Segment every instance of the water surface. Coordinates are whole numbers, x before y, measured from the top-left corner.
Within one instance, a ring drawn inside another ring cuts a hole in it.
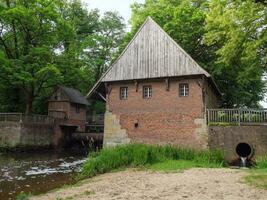
[[[0,154],[0,200],[14,199],[21,191],[34,194],[38,194],[43,193],[48,191],[62,186],[66,184],[75,183],[75,175],[80,171],[82,163],[84,163],[86,158],[87,152],[80,149],[74,150],[52,150],[42,151],[24,152],[16,153]]]

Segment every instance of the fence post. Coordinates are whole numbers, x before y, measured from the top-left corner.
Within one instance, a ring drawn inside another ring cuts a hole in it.
[[[20,113],[20,123],[22,123],[22,113]]]
[[[208,117],[207,122],[208,125],[210,121],[210,116],[209,109],[206,109]]]
[[[238,109],[238,124],[240,127],[241,119],[241,112],[240,111],[242,110]]]

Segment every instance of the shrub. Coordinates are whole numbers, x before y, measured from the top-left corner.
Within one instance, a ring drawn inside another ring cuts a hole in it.
[[[203,165],[210,166],[215,166],[219,167],[224,165],[224,157],[221,151],[211,151],[205,150],[199,151],[191,149],[179,148],[171,146],[157,146],[141,144],[130,144],[109,148],[105,148],[98,152],[90,154],[88,159],[83,166],[82,177],[91,177],[97,174],[108,172],[115,169],[129,167],[138,167],[152,164],[168,160],[189,160],[194,161]]]
[[[264,156],[259,158],[256,160],[257,165],[256,168],[261,169],[267,169],[267,156]]]

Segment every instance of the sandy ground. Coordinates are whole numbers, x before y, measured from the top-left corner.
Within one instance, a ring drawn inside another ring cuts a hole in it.
[[[120,172],[104,174],[84,181],[73,187],[63,189],[43,195],[31,198],[35,200],[49,200],[64,199],[68,200],[72,199],[79,200],[91,199],[98,200],[142,200],[146,199],[167,200],[178,200],[182,199],[199,200],[218,200],[222,199],[229,200],[267,200],[267,190],[259,189],[249,186],[242,181],[247,172],[234,169],[191,169],[181,172],[173,173],[169,173],[145,171],[139,171],[129,170]]]

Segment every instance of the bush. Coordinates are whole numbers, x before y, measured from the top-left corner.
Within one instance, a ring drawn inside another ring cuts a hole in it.
[[[82,174],[83,177],[91,177],[97,174],[108,172],[115,169],[129,167],[141,167],[146,165],[150,165],[158,162],[162,162],[168,160],[189,160],[194,161],[203,165],[210,166],[215,166],[219,167],[224,165],[224,157],[221,151],[209,151],[207,150],[199,151],[191,149],[179,148],[171,146],[156,146],[141,144],[130,144],[128,145],[117,146],[112,148],[105,148],[98,152],[90,154],[88,159],[85,163],[83,167]]]
[[[267,169],[267,156],[264,156],[259,158],[256,160],[257,166],[256,164],[256,168],[261,169]]]

